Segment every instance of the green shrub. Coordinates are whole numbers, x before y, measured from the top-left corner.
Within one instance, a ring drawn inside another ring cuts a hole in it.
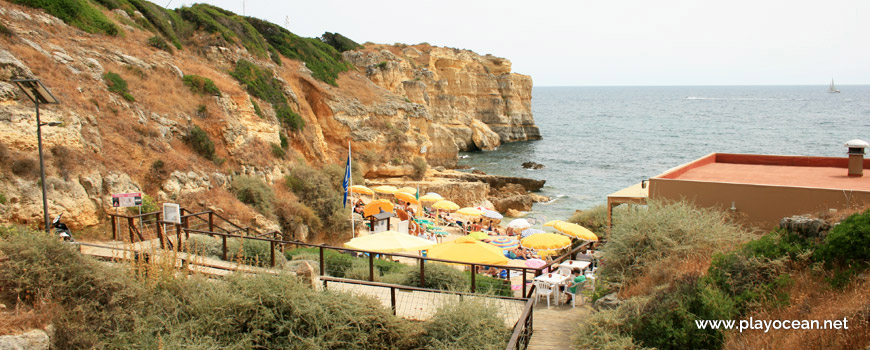
[[[452,303],[448,303],[438,309],[432,319],[425,323],[424,327],[425,333],[423,342],[431,349],[504,349],[512,331],[506,327],[498,307],[483,300],[473,299],[465,299]]]
[[[201,105],[198,105],[196,111],[196,115],[201,118],[207,118],[209,115],[208,110],[206,105],[203,104],[199,104]]]
[[[470,286],[466,281],[465,274],[460,270],[446,264],[431,262],[427,262],[425,268],[425,284],[421,287],[425,288],[458,291],[468,291]],[[420,286],[420,278],[419,269],[412,269],[407,272],[405,284],[411,286]]]
[[[601,236],[606,233],[607,225],[607,209],[606,205],[598,205],[591,208],[577,212],[570,217],[568,221],[582,226]]]
[[[283,149],[287,149],[289,145],[288,140],[286,136],[283,132],[279,132],[280,146]]]
[[[398,318],[374,299],[344,293],[316,291],[300,283],[291,275],[254,275],[236,274],[218,280],[194,276],[174,277],[155,283],[148,278],[136,279],[123,268],[109,266],[82,255],[74,248],[44,233],[0,227],[0,254],[10,258],[0,264],[0,301],[17,308],[17,303],[32,305],[55,304],[59,306],[51,321],[57,331],[51,340],[53,349],[106,348],[226,349],[273,348],[302,349],[412,349],[421,348],[419,325]]]
[[[252,206],[262,214],[267,216],[272,216],[274,200],[275,200],[273,191],[269,186],[257,177],[242,175],[234,177],[231,183],[231,190],[241,202]]]
[[[0,205],[5,204],[7,203],[7,199],[5,195],[2,193],[0,193]]]
[[[710,209],[699,209],[686,202],[669,203],[650,199],[647,207],[617,212],[614,226],[611,231],[610,240],[602,249],[603,258],[608,263],[602,266],[601,274],[605,277],[620,282],[624,282],[640,275],[648,269],[663,269],[668,267],[656,265],[669,259],[679,259],[693,257],[704,259],[718,251],[726,251],[748,239],[749,235],[742,228],[728,220],[724,213]]]
[[[201,94],[217,96],[222,96],[220,91],[211,79],[197,75],[190,74],[192,75],[184,75],[183,80],[184,84],[190,88],[192,92]]]
[[[244,18],[260,33],[271,46],[287,58],[299,60],[305,62],[307,68],[311,70],[313,77],[332,85],[337,86],[336,79],[339,73],[347,71],[351,65],[344,61],[342,55],[331,46],[317,39],[299,37],[282,27],[266,21],[250,17]]]
[[[42,9],[46,12],[60,19],[69,25],[73,26],[90,33],[98,33],[110,35],[119,35],[119,28],[111,21],[103,15],[101,11],[86,1],[78,0],[12,0],[12,2],[28,6],[34,8]]]
[[[147,194],[143,194],[142,200],[141,213],[150,213],[160,211],[161,209],[155,202],[153,198]],[[133,207],[128,207],[126,208],[128,215],[137,215],[140,211],[140,207],[135,206]]]
[[[412,161],[412,165],[414,170],[412,177],[412,179],[417,180],[422,180],[428,168],[428,164],[425,159],[419,156],[415,156]]]
[[[108,72],[103,75],[103,78],[107,85],[109,91],[117,94],[123,97],[126,101],[134,102],[135,98],[129,93],[127,83],[121,76],[116,73]]]
[[[195,4],[190,7],[182,7],[178,9],[182,17],[186,20],[191,22],[200,29],[204,30],[210,33],[217,33],[227,42],[240,44],[248,50],[248,52],[257,57],[266,58],[269,53],[269,45],[260,33],[245,20],[246,18],[239,16],[232,12],[213,6],[205,4]]]
[[[248,239],[232,238],[227,241],[227,261],[238,262],[250,265],[265,267],[270,266],[271,252],[270,243],[266,241],[254,240]],[[276,266],[281,266],[286,260],[285,256],[276,248],[275,256],[276,262]]]
[[[786,231],[780,229],[767,234],[755,240],[746,243],[743,247],[743,251],[746,256],[756,257],[770,259],[779,259],[785,257],[795,260],[802,255],[815,249],[815,243],[795,233]]]
[[[169,45],[162,37],[158,36],[153,36],[148,39],[148,44],[151,46],[156,48],[170,53],[170,55],[174,51],[172,46]]]
[[[13,32],[9,29],[1,22],[0,23],[0,35],[7,37],[9,37],[13,36]]]
[[[325,32],[319,39],[325,43],[331,46],[339,52],[342,52],[361,48],[363,46],[346,37],[338,33]]]
[[[256,115],[260,117],[261,119],[265,118],[265,116],[262,110],[257,102],[252,99],[250,100],[252,104]]]
[[[322,222],[325,228],[336,234],[343,236],[349,232],[350,224],[348,219],[349,215],[345,215],[349,209],[343,208],[343,193],[339,190],[340,186],[324,172],[309,167],[303,164],[299,164],[291,169],[289,175],[285,177],[285,183],[297,196],[302,203],[315,211]]]
[[[347,254],[343,254],[333,250],[325,250],[324,252],[325,266],[326,274],[333,277],[344,278],[346,270],[350,269],[355,258]],[[288,260],[306,260],[319,261],[319,249],[315,248],[298,248],[290,250],[286,250],[284,254]]]
[[[198,126],[195,125],[189,129],[187,135],[183,138],[184,142],[191,146],[196,153],[209,160],[215,160],[215,147],[213,142],[205,131]]]
[[[304,225],[310,230],[316,231],[321,229],[323,224],[320,219],[312,209],[305,205],[296,201],[282,200],[276,204],[275,210],[275,214],[282,231],[285,239],[294,240],[299,240],[295,233]]]
[[[271,149],[273,156],[277,158],[282,159],[285,157],[286,153],[283,148],[279,145],[274,143],[271,143]]]
[[[291,130],[299,130],[303,128],[305,124],[303,119],[288,106],[286,105],[277,105],[275,108],[276,116],[278,120],[282,125],[287,126]]]
[[[256,97],[273,105],[286,105],[287,101],[280,82],[275,78],[270,70],[264,69],[247,60],[241,59],[236,62],[235,70],[229,74],[240,82],[252,96]]]
[[[117,0],[120,2],[125,2],[131,5],[143,15],[147,21],[147,27],[153,26],[163,35],[170,40],[176,49],[181,49],[182,47],[179,37],[185,32],[189,32],[192,28],[192,26],[184,22],[181,17],[174,11],[167,9],[148,1],[142,0]],[[123,6],[123,8],[129,8],[129,6]],[[132,16],[133,14],[128,12]]]
[[[845,267],[852,265],[856,266],[860,265],[865,267],[870,261],[870,210],[856,214],[850,216],[831,229],[824,242],[816,251],[814,257],[829,266],[839,265]]]

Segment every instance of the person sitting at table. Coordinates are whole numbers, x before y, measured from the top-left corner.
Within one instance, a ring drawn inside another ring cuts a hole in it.
[[[590,254],[588,254],[587,248],[584,247],[575,257],[575,260],[592,262],[591,261],[593,260],[593,256]]]
[[[572,299],[572,295],[576,295],[577,291],[577,287],[581,285],[586,281],[586,277],[582,273],[582,271],[578,268],[574,268],[572,271],[572,275],[567,281],[567,285],[562,285],[559,289],[563,292],[567,291],[571,291],[565,304],[571,303]]]

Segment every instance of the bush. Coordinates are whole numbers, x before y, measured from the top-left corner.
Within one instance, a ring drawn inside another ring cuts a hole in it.
[[[838,265],[844,267],[852,265],[865,267],[870,261],[870,209],[862,213],[853,214],[832,228],[830,232],[825,239],[824,244],[816,250],[814,257],[823,262],[828,266]]]
[[[264,241],[236,238],[230,238],[227,243],[227,261],[237,262],[250,265],[257,266],[266,267],[270,266],[271,252],[270,242]],[[275,260],[276,258],[276,266],[282,266],[286,259],[276,247]]]
[[[320,292],[307,287],[288,275],[256,275],[234,274],[218,281],[195,276],[173,277],[155,284],[146,279],[136,279],[123,269],[109,266],[82,255],[75,249],[44,233],[0,228],[0,254],[10,258],[0,264],[0,299],[16,308],[16,303],[31,305],[57,304],[60,308],[51,321],[57,330],[51,347],[62,349],[95,348],[165,348],[169,349],[188,348],[204,349],[217,348],[246,349],[250,348],[327,349],[406,349],[421,348],[418,325],[395,317],[375,299],[337,292]]]
[[[183,138],[184,142],[191,146],[195,152],[206,159],[214,161],[215,159],[215,148],[214,144],[205,131],[198,126],[194,125]]]
[[[40,174],[40,170],[39,164],[36,160],[29,158],[20,158],[22,159],[17,159],[12,162],[11,167],[12,173],[21,177],[25,177],[34,179],[39,178]]]
[[[262,119],[266,118],[262,110],[257,102],[252,99],[250,100],[254,109],[255,114],[261,118]]]
[[[86,1],[78,0],[13,0],[12,2],[28,6],[34,8],[42,9],[46,12],[64,21],[65,23],[90,33],[100,33],[114,36],[119,34],[119,29],[112,21],[105,17],[101,11]]]
[[[648,269],[664,269],[668,266],[658,266],[667,259],[684,259],[692,257],[704,259],[716,252],[728,250],[750,237],[743,229],[728,220],[724,213],[710,209],[699,209],[686,202],[669,203],[660,201],[650,200],[646,209],[619,211],[615,219],[615,224],[611,231],[610,241],[602,248],[603,258],[608,264],[602,264],[601,274],[608,279],[613,279],[619,282],[626,282],[640,275]]]
[[[412,161],[412,165],[414,170],[412,177],[415,180],[422,180],[428,168],[428,164],[425,159],[419,156],[415,156]]]
[[[599,205],[582,211],[577,212],[570,217],[568,221],[582,226],[592,231],[600,236],[604,235],[606,233],[607,225],[607,205]]]
[[[152,197],[144,193],[142,199],[141,213],[150,213],[154,212],[161,211],[161,207],[157,205]],[[140,211],[140,207],[135,206],[133,207],[127,207],[126,209],[129,215],[137,215]]]
[[[511,330],[505,326],[500,310],[494,305],[482,300],[472,299],[466,299],[453,303],[449,303],[439,308],[433,318],[424,325],[424,343],[431,349],[504,349],[510,337]]]
[[[298,240],[296,236],[296,232],[301,229],[304,224],[308,229],[316,231],[322,229],[322,223],[320,219],[312,209],[305,205],[296,201],[282,200],[275,205],[275,214],[282,231],[285,239]]]
[[[217,96],[222,96],[220,91],[211,79],[197,75],[190,74],[192,75],[184,75],[183,80],[184,84],[189,87],[192,92],[200,94],[210,95]]]
[[[5,204],[7,203],[7,199],[5,195],[2,193],[0,193],[0,205]]]
[[[7,37],[11,37],[13,36],[13,32],[9,29],[1,22],[0,23],[0,35]]]
[[[361,48],[363,46],[346,37],[338,33],[325,32],[319,39],[325,43],[331,46],[339,52],[342,52]]]
[[[421,287],[425,288],[458,291],[465,291],[469,290],[469,284],[466,280],[465,275],[462,271],[446,264],[431,262],[427,262],[425,269],[425,284]],[[407,277],[404,284],[411,286],[420,286],[420,278],[419,269],[412,269],[407,272]]]
[[[274,143],[271,143],[271,147],[272,155],[277,158],[282,159],[285,157],[286,153],[283,148],[279,145]]]
[[[286,136],[283,132],[279,132],[280,146],[283,149],[287,149],[289,145],[288,140]]]
[[[305,124],[303,119],[288,106],[286,105],[277,105],[275,108],[276,116],[278,120],[282,125],[287,126],[291,130],[299,130],[303,128]]]
[[[289,175],[285,177],[285,183],[297,196],[302,203],[314,210],[326,229],[345,236],[350,227],[347,213],[347,209],[343,208],[343,194],[335,181],[322,171],[311,168],[303,164],[299,164],[291,169]]]
[[[170,53],[171,54],[174,52],[173,47],[165,41],[162,37],[156,35],[148,38],[148,44],[153,47]]]
[[[116,73],[108,72],[103,75],[103,78],[107,85],[109,91],[117,94],[123,97],[126,101],[134,102],[135,98],[129,93],[127,83],[121,76]]]
[[[240,82],[252,96],[256,97],[273,105],[288,105],[287,100],[283,93],[281,83],[275,78],[270,70],[264,69],[249,61],[241,59],[236,62],[235,70],[229,74]]]
[[[252,206],[263,215],[272,216],[273,211],[274,195],[272,189],[265,183],[257,177],[242,175],[234,177],[231,183],[231,190],[241,202]]]

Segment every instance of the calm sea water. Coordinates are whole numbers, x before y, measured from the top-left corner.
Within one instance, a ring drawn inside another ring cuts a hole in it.
[[[504,144],[497,151],[462,153],[470,156],[459,163],[493,174],[529,177],[548,180],[542,193],[555,199],[549,203],[536,204],[532,212],[551,219],[566,218],[577,209],[583,209],[606,202],[606,195],[661,173],[673,167],[713,152],[826,156],[845,156],[844,142],[856,138],[870,141],[870,86],[841,86],[839,94],[826,93],[827,86],[700,86],[696,87],[536,87],[533,91],[532,110],[544,140]],[[533,161],[546,165],[543,170],[527,170],[520,167],[523,161]]]

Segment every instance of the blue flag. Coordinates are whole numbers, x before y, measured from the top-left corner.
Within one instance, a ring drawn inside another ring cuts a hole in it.
[[[349,188],[351,179],[351,158],[350,147],[347,160],[345,176],[343,182],[344,196],[344,200],[343,204],[346,209],[348,193]]]

